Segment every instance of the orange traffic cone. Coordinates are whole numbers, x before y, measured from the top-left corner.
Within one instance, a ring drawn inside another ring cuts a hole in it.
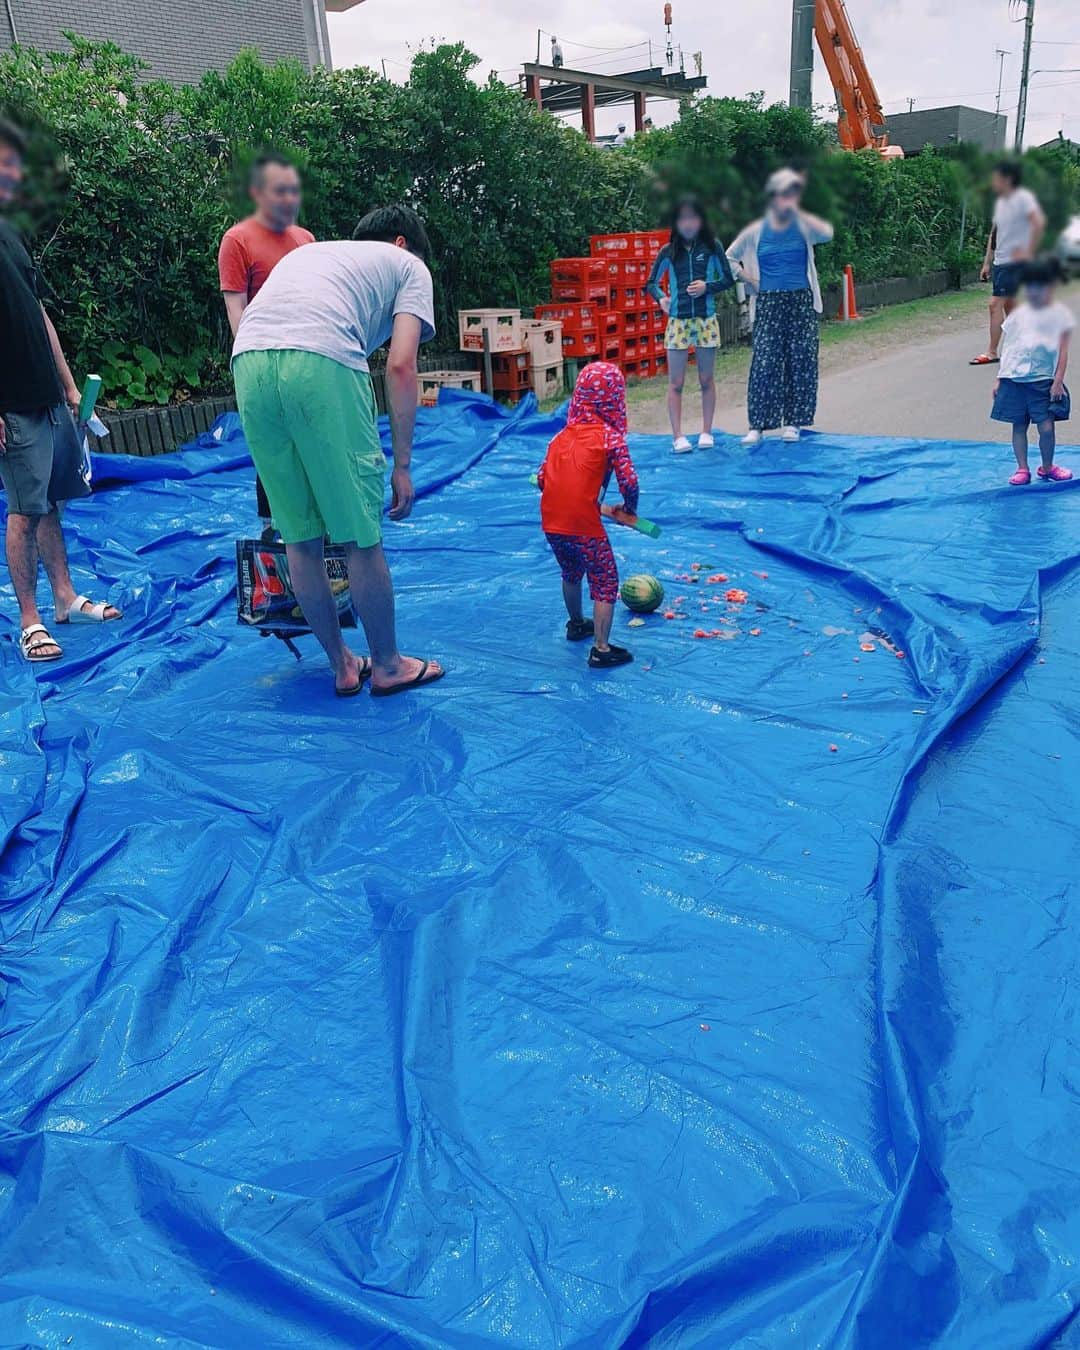
[[[841,308],[837,318],[843,321],[853,321],[861,319],[862,315],[858,312],[853,268],[849,263],[844,270],[844,279],[842,285],[842,293]]]

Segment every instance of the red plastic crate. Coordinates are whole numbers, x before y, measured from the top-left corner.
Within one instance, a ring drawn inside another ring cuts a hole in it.
[[[645,286],[650,270],[650,263],[644,259],[629,259],[613,256],[607,262],[607,278],[610,285],[628,285]]]
[[[641,377],[641,367],[642,363],[635,359],[624,361],[623,366],[624,374],[627,380],[636,379]]]
[[[657,310],[650,315],[650,331],[657,334],[664,334],[667,326],[668,318],[661,310]]]
[[[624,362],[637,361],[641,354],[641,349],[639,339],[631,336],[623,339],[622,349]]]
[[[550,262],[550,271],[552,286],[564,283],[582,287],[591,283],[602,283],[608,279],[607,266],[604,259],[590,256],[583,258],[561,258]]]
[[[642,288],[620,286],[611,288],[611,307],[623,312],[640,312],[642,303]]]
[[[517,351],[504,353],[492,354],[491,360],[493,373],[496,377],[501,376],[508,376],[523,369],[527,370],[530,363],[528,350],[523,348]]]
[[[600,319],[600,323],[602,335],[606,337],[619,337],[623,336],[625,315],[619,311],[609,309],[602,312]]]
[[[601,342],[601,349],[603,360],[617,364],[621,364],[622,348],[622,341],[617,337],[602,337]]]
[[[623,321],[623,336],[635,336],[641,331],[639,316],[636,312],[630,311],[627,312],[615,311],[620,313]]]
[[[611,258],[613,256],[627,260],[636,259],[648,261],[650,256],[648,240],[644,234],[634,232],[592,236],[590,241],[591,251],[594,256]]]
[[[667,368],[667,354],[665,350],[653,358],[656,369],[658,375],[666,374]]]
[[[645,379],[654,377],[657,373],[656,363],[654,358],[647,358],[639,361],[639,377]]]
[[[646,245],[649,258],[654,258],[664,246],[670,242],[670,231],[663,229],[645,232]]]
[[[600,307],[593,303],[560,302],[535,306],[534,315],[536,319],[556,320],[562,323],[564,331],[564,340],[568,333],[596,329],[599,321]]]
[[[600,350],[600,341],[598,329],[567,331],[564,327],[563,342],[563,356],[570,359],[594,358],[599,356]]]
[[[593,303],[606,308],[609,298],[609,288],[606,279],[599,282],[579,283],[560,282],[552,284],[552,298],[554,302]]]

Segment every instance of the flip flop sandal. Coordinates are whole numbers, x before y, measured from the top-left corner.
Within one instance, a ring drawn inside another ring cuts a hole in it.
[[[429,674],[431,663],[425,659],[417,675],[413,679],[378,688],[372,684],[371,693],[372,698],[382,698],[389,697],[436,682],[445,676],[445,671],[441,669],[434,673]]]
[[[61,659],[63,653],[62,648],[55,641],[44,625],[36,624],[21,630],[19,642],[20,652],[29,663],[46,663]],[[44,647],[51,647],[55,649],[51,654],[36,654]]]
[[[984,353],[972,359],[968,364],[972,366],[986,366],[1000,363],[1000,358],[991,356]]]
[[[1074,477],[1071,471],[1059,465],[1053,465],[1049,470],[1045,469],[1041,466],[1037,470],[1038,476],[1042,481],[1064,482],[1069,481]]]
[[[371,662],[366,657],[361,663],[361,668],[358,682],[354,685],[340,688],[335,685],[335,696],[339,698],[350,698],[359,695],[370,678],[372,671]]]
[[[1025,486],[1030,484],[1032,476],[1029,470],[1017,470],[1008,480],[1009,484],[1013,486]]]
[[[88,597],[79,595],[75,598],[65,614],[57,610],[55,618],[57,624],[69,623],[73,624],[114,622],[122,618],[122,613],[108,602],[92,602]],[[116,611],[113,616],[107,616],[106,612],[109,608]]]

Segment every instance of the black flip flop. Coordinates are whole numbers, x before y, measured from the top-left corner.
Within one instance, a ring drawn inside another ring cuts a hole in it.
[[[424,660],[417,674],[413,679],[383,687],[377,687],[373,684],[371,690],[371,698],[383,698],[392,696],[437,682],[445,675],[445,671],[441,670],[429,677],[430,661]]]
[[[360,694],[371,675],[373,670],[369,661],[365,671],[362,667],[360,676],[356,685],[343,688],[338,688],[335,684],[335,696],[339,698],[351,698]]]

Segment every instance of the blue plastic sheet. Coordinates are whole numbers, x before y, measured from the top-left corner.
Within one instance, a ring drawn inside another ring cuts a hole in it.
[[[673,459],[660,437],[634,440],[644,512],[665,527],[660,542],[617,531],[621,569],[657,572],[683,617],[616,631],[638,654],[633,668],[597,675],[563,638],[559,588],[528,481],[557,422],[462,395],[420,418],[415,517],[388,530],[405,649],[448,663],[443,685],[387,703],[338,702],[311,638],[304,661],[234,625],[233,539],[252,528],[252,475],[234,428],[175,459],[98,461],[99,494],[66,516],[78,583],[97,578],[127,611],[123,626],[65,631],[66,661],[34,672],[0,640],[0,1344],[13,1346],[790,1347],[1026,1347],[1080,1344],[1076,929],[1080,495],[1071,488],[1006,489],[1007,449],[833,436]],[[720,572],[750,600],[732,613],[707,578]]]

